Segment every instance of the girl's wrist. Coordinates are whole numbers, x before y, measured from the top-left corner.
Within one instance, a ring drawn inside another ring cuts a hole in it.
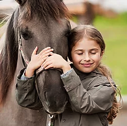
[[[34,74],[34,69],[33,69],[28,66],[26,69],[25,74],[25,76],[29,78],[33,76]]]
[[[67,71],[71,70],[71,67],[69,63],[68,62],[62,67],[63,73],[69,72]]]

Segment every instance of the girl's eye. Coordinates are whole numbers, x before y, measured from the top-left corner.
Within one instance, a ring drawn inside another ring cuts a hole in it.
[[[77,53],[78,55],[82,55],[84,53]]]
[[[96,52],[95,51],[91,51],[91,54],[96,54]]]
[[[91,54],[96,54],[96,52],[91,52]]]

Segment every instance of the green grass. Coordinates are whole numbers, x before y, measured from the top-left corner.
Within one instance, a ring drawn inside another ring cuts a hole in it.
[[[105,18],[106,17],[97,16],[94,21],[94,25],[102,34],[104,38],[106,45],[105,55],[104,55],[103,59],[103,63],[108,66],[109,66],[111,70],[113,75],[113,79],[114,79],[116,83],[121,89],[121,93],[125,95],[126,94],[127,96],[127,13],[122,13],[124,14],[121,14],[115,18],[111,19]]]

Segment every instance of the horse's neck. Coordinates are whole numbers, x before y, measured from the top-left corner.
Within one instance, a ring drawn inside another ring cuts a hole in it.
[[[24,67],[21,61],[22,60],[20,56],[20,55],[19,53],[17,64],[17,68],[16,68],[14,77],[9,88],[6,100],[5,105],[5,106],[11,104],[13,104],[15,102],[17,105],[15,98],[15,90],[17,78],[17,76],[22,68]],[[12,101],[11,102],[11,103],[8,102]]]
[[[40,126],[45,125],[46,117],[47,116],[44,110],[42,109],[37,111],[29,109],[24,108],[18,105],[18,103],[16,101],[16,92],[15,87],[16,89],[16,84],[17,76],[22,68],[24,67],[22,63],[22,60],[19,54],[18,58],[17,67],[14,78],[8,91],[7,97],[4,106],[0,106],[0,126]]]

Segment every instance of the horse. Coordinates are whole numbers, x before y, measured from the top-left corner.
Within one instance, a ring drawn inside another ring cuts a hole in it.
[[[27,66],[26,58],[29,63],[31,56],[32,52],[37,45],[39,47],[38,52],[39,52],[46,47],[52,47],[54,50],[54,52],[60,54],[63,58],[67,60],[68,50],[68,41],[67,36],[70,30],[69,13],[64,3],[60,0],[16,0],[19,5],[15,10],[12,15],[10,19],[7,27],[4,46],[1,52],[0,59],[0,126],[39,126],[46,125],[47,112],[51,114],[55,114],[63,112],[68,102],[68,96],[64,88],[63,89],[63,84],[60,78],[61,70],[56,69],[42,70],[37,73],[36,82],[36,86],[38,95],[41,102],[43,106],[43,108],[36,110],[26,108],[19,106],[16,100],[15,92],[16,82],[17,76],[20,70]]]

